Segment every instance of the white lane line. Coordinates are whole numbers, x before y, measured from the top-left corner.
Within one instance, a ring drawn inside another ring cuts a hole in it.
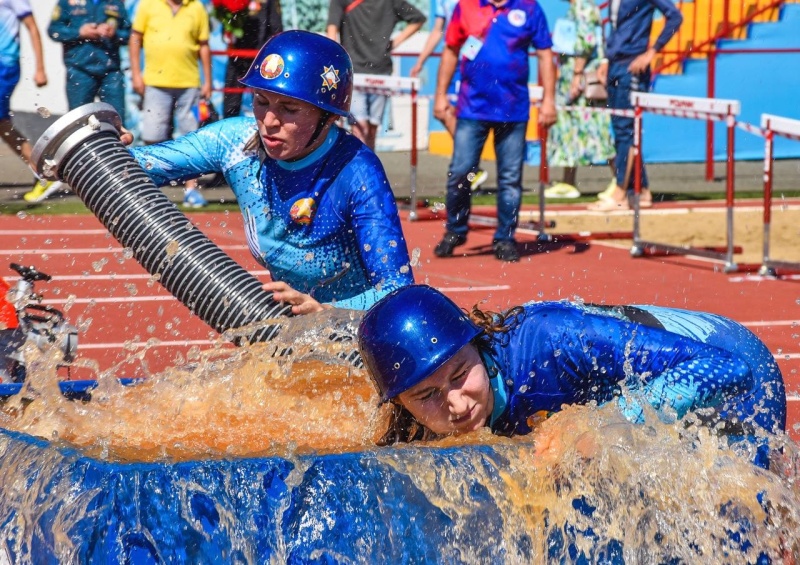
[[[67,303],[74,304],[86,304],[93,303],[97,304],[104,303],[148,302],[154,301],[178,301],[172,295],[167,296],[133,296],[111,297],[83,298],[77,298],[71,299],[67,298],[61,299],[50,299],[41,301],[45,305],[62,305]]]
[[[104,229],[78,229],[74,230],[66,229],[48,229],[46,230],[0,230],[0,236],[16,236],[55,235],[104,235],[110,232]]]
[[[483,292],[505,290],[510,290],[512,286],[506,285],[490,285],[488,286],[480,286],[458,287],[439,287],[438,289],[443,292]]]
[[[59,255],[72,254],[77,255],[82,254],[105,253],[123,253],[123,247],[109,247],[103,248],[48,249],[28,249],[0,250],[0,255],[6,255],[10,256],[21,255]],[[223,250],[245,250],[249,249],[247,245],[216,245]]]
[[[743,325],[747,327],[761,327],[784,326],[800,326],[800,320],[774,320],[772,321],[759,321],[739,322]]]
[[[124,348],[163,347],[181,346],[208,345],[218,343],[210,340],[179,340],[175,341],[160,341],[149,344],[146,342],[108,343],[78,344],[78,350],[92,350],[107,349]],[[233,345],[223,341],[223,344],[233,346]]]
[[[50,282],[67,281],[107,281],[130,280],[148,280],[154,277],[150,274],[117,274],[111,273],[106,275],[76,275],[52,276]],[[248,273],[257,276],[264,276],[269,275],[269,270],[249,270]],[[21,278],[17,276],[3,277],[7,281],[15,281]]]
[[[764,282],[788,280],[800,280],[800,274],[785,274],[787,275],[773,276],[752,275],[732,276],[728,277],[728,281],[736,283],[747,282]]]

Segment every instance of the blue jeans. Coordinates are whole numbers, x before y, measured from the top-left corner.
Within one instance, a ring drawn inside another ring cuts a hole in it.
[[[467,176],[479,169],[480,156],[490,130],[494,130],[494,145],[497,162],[497,215],[498,223],[494,238],[498,240],[513,241],[521,202],[522,182],[522,174],[525,151],[526,122],[493,122],[458,118],[454,141],[454,151],[448,174],[446,202],[447,212],[447,231],[466,236],[471,205],[471,186]]]
[[[650,69],[635,77],[628,69],[630,58],[619,62],[610,62],[607,87],[608,95],[608,107],[614,109],[632,109],[630,98],[631,92],[648,92],[650,80]],[[615,139],[616,158],[615,163],[617,185],[628,190],[633,190],[635,174],[632,165],[627,187],[624,186],[626,173],[634,136],[634,118],[618,116],[612,116],[611,121]],[[643,159],[641,160],[642,188],[647,188],[649,185]]]
[[[69,110],[94,102],[96,97],[101,101],[112,105],[124,123],[125,117],[125,88],[123,72],[119,70],[112,71],[99,75],[88,73],[78,68],[67,67],[67,87],[66,91]]]

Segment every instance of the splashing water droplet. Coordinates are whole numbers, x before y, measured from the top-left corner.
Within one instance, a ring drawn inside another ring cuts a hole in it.
[[[51,113],[49,109],[45,107],[39,107],[38,109],[37,107],[37,112],[41,117],[46,119],[51,117]]]
[[[23,219],[27,218],[28,214],[24,211],[20,211],[16,214],[18,218]]]

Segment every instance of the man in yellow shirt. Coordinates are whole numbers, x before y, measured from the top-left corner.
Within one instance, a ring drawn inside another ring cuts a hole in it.
[[[161,142],[171,138],[173,132],[179,136],[198,129],[198,121],[193,111],[201,98],[208,99],[211,94],[211,56],[208,44],[209,32],[209,19],[204,5],[198,0],[141,0],[135,13],[129,47],[133,90],[143,97],[141,135],[144,142],[148,144]],[[207,203],[197,190],[196,180],[186,182],[185,206],[204,207]],[[141,64],[141,49],[144,48],[144,73]],[[203,77],[202,85],[198,59],[202,65]]]

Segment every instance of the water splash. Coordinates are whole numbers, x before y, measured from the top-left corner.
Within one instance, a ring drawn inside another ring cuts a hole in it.
[[[144,362],[149,346],[134,348],[128,361],[101,374],[90,403],[65,400],[58,391],[52,357],[31,351],[31,373],[22,393],[8,400],[0,413],[1,427],[42,438],[41,442],[22,442],[0,433],[0,534],[21,562],[35,562],[33,548],[45,548],[63,562],[90,560],[90,546],[108,550],[112,560],[124,561],[125,551],[150,547],[168,561],[185,550],[184,558],[249,562],[328,560],[332,562],[578,562],[581,555],[591,563],[615,555],[628,562],[755,562],[761,554],[777,562],[800,551],[800,452],[785,435],[773,438],[772,472],[754,468],[745,449],[730,449],[726,440],[690,419],[664,423],[646,409],[644,425],[628,424],[615,405],[570,407],[539,424],[529,436],[508,439],[485,432],[425,444],[376,449],[373,441],[385,429],[386,407],[381,408],[368,377],[341,360],[350,351],[358,314],[338,310],[334,318],[318,315],[292,319],[274,342],[233,349],[222,340],[209,350],[187,352],[188,365],[181,363],[132,387],[121,387],[115,377],[131,362]]]

